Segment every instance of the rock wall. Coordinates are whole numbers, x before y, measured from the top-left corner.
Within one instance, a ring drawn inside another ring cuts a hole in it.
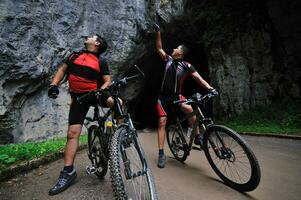
[[[214,106],[215,112],[219,117],[228,117],[232,115],[236,115],[257,105],[264,104],[268,104],[274,101],[281,101],[287,99],[301,100],[301,38],[300,13],[301,5],[300,1],[291,0],[287,1],[282,0],[252,1],[246,0],[241,2],[233,0],[232,4],[225,1],[218,6],[222,11],[221,16],[216,15],[213,19],[213,23],[209,24],[203,35],[207,48],[211,81],[220,91],[220,98],[216,101]]]
[[[70,98],[67,93],[66,84],[62,85],[59,98],[55,100],[47,99],[47,88],[53,75],[62,59],[65,50],[69,49],[78,50],[83,47],[83,42],[80,36],[95,33],[99,33],[107,39],[109,48],[105,55],[109,63],[113,75],[120,71],[123,71],[135,62],[135,57],[139,57],[146,50],[142,39],[149,29],[150,25],[159,17],[167,23],[175,16],[182,15],[184,10],[183,0],[172,1],[162,0],[103,0],[75,1],[65,0],[37,0],[25,1],[3,0],[0,3],[0,23],[1,27],[0,38],[0,143],[17,142],[40,139],[49,138],[65,134],[67,126],[67,117]]]
[[[259,104],[267,104],[274,100],[291,99],[301,100],[301,50],[300,1],[294,0],[209,0],[172,0],[118,0],[114,1],[104,0],[75,1],[65,0],[32,0],[28,1],[2,0],[0,4],[0,91],[0,144],[5,143],[42,139],[65,135],[70,101],[66,83],[60,86],[60,97],[55,100],[47,98],[47,88],[66,50],[80,50],[83,46],[82,35],[99,33],[107,39],[109,47],[104,56],[108,60],[113,76],[121,74],[134,64],[142,64],[147,75],[145,80],[149,84],[133,84],[123,93],[126,99],[132,98],[139,94],[138,103],[133,103],[132,108],[139,111],[145,107],[145,97],[154,105],[161,75],[160,70],[153,71],[154,65],[163,65],[155,52],[154,43],[154,35],[151,31],[151,26],[154,21],[160,22],[164,37],[164,45],[170,52],[178,43],[187,42],[193,43],[194,54],[192,59],[201,71],[203,66],[208,70],[211,82],[219,91],[221,95],[214,104],[215,114],[225,117],[238,114]],[[156,115],[154,108],[149,108],[150,114],[149,119]],[[143,118],[144,113],[136,111],[137,116]]]

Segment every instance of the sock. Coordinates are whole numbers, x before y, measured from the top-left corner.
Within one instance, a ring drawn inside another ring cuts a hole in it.
[[[164,149],[159,149],[159,156],[164,155]]]
[[[71,173],[72,172],[74,168],[72,164],[71,166],[64,166],[63,170],[67,172],[67,173]]]

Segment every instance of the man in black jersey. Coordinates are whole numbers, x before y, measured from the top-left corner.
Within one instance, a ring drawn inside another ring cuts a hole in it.
[[[166,54],[162,47],[161,35],[159,26],[156,24],[154,24],[154,28],[156,32],[156,49],[159,55],[166,63],[163,80],[161,86],[157,104],[158,118],[159,116],[158,125],[158,136],[159,158],[157,164],[159,168],[164,168],[165,166],[166,157],[164,153],[164,144],[166,132],[165,130],[166,126],[167,118],[168,114],[170,114],[170,109],[174,100],[185,99],[181,94],[182,90],[182,85],[184,80],[187,75],[191,75],[197,82],[201,86],[205,88],[209,91],[213,91],[216,92],[199,74],[190,63],[186,62],[183,60],[189,49],[183,44],[174,49],[171,56]],[[202,138],[200,134],[199,130],[196,129],[195,144],[202,146]],[[186,113],[194,112],[191,106],[186,104],[180,105],[182,111]],[[190,117],[189,124],[191,127],[195,123],[196,117]]]

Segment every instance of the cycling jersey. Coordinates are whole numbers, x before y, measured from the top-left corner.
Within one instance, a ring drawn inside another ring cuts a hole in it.
[[[167,56],[167,60],[168,59],[166,64],[165,69],[163,80],[161,85],[160,94],[165,95],[169,95],[180,94],[182,91],[182,86],[186,76],[191,73],[193,73],[196,71],[193,66],[189,63],[179,59],[174,59],[170,56]]]
[[[68,71],[69,75],[68,76],[69,88],[70,92],[77,93],[82,93],[91,91],[95,90],[100,87],[103,83],[102,76],[105,75],[110,75],[107,63],[101,58],[101,62],[97,54],[92,52],[87,51],[83,51],[79,53],[74,53],[69,56],[65,62],[68,66]]]

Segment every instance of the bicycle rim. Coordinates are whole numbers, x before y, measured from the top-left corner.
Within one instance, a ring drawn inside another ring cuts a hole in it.
[[[107,161],[101,141],[100,136],[100,131],[97,126],[91,126],[88,131],[88,156],[92,164],[92,165],[96,167],[96,170],[94,174],[100,178],[102,178],[106,175],[108,167],[108,165]]]
[[[205,147],[205,153],[208,160],[210,164],[219,177],[232,187],[240,191],[249,191],[253,190],[258,186],[260,179],[260,170],[258,162],[254,154],[248,144],[237,134],[232,130],[223,126],[214,125],[214,126],[209,127],[204,137]]]
[[[138,140],[134,138],[129,142],[125,145],[123,141],[121,141],[122,136],[126,133],[126,129],[127,128],[123,127],[117,130],[112,139],[110,155],[111,156],[110,165],[111,175],[114,192],[116,199],[127,199],[144,200],[151,199],[149,200],[157,199],[153,177],[150,169],[146,167],[146,171],[143,170],[143,164],[142,160],[145,159],[142,151],[143,156],[139,153],[139,149],[142,150]],[[129,167],[125,166],[129,163]]]

